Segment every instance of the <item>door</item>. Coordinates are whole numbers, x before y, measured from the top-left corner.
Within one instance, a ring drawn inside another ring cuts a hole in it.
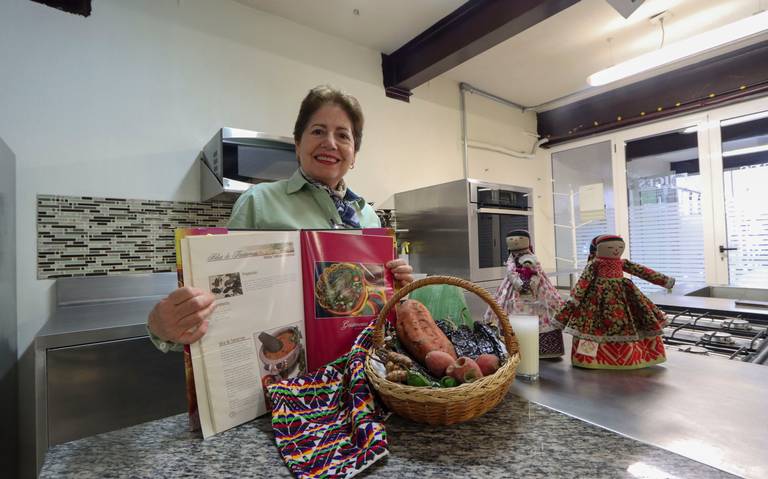
[[[684,290],[696,289],[714,280],[715,273],[712,266],[717,256],[711,251],[714,233],[711,224],[712,212],[711,173],[709,169],[709,149],[700,145],[707,145],[706,117],[699,117],[685,120],[673,120],[631,130],[624,133],[618,142],[619,150],[614,160],[617,186],[617,203],[625,203],[619,207],[623,214],[618,219],[619,228],[627,243],[627,256],[633,261],[675,278],[677,288]],[[638,279],[636,285],[647,293],[660,292],[659,287]]]
[[[598,235],[617,232],[614,221],[615,214],[612,163],[612,143],[609,139],[602,141],[581,143],[575,146],[570,145],[552,152],[551,157],[555,244],[555,255],[558,286],[571,286],[571,275],[579,275],[588,258],[591,239]],[[598,185],[603,194],[602,209],[595,214],[594,206],[588,207],[582,195],[588,187]]]
[[[706,200],[696,130],[683,128],[625,142],[625,151],[629,239],[628,244],[631,260],[675,278],[678,285],[687,289],[706,284],[703,210]],[[659,288],[645,282],[638,282],[638,287],[650,292]]]
[[[745,287],[768,288],[768,105],[764,100],[734,107],[712,114],[711,125],[713,167],[717,172],[713,179],[713,188],[718,196],[716,207],[717,216],[722,219],[716,235],[718,283]]]

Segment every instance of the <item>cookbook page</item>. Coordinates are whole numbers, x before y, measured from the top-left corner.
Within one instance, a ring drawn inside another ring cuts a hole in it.
[[[264,393],[266,385],[303,373],[306,369],[299,233],[294,231],[260,231],[222,236],[186,237],[189,259],[185,258],[185,274],[194,286],[211,292],[215,295],[216,308],[210,318],[208,332],[191,347],[194,375],[204,438],[251,420],[269,410]]]
[[[190,228],[177,228],[174,233],[176,258],[176,264],[179,288],[185,284],[183,264],[183,260],[188,253],[188,247],[184,246],[184,251],[182,251],[182,242],[186,236],[192,236],[222,234],[227,234],[227,228],[223,227],[194,227]],[[186,395],[187,399],[189,427],[191,431],[196,431],[201,429],[194,380],[190,346],[185,344],[183,354],[184,360]]]

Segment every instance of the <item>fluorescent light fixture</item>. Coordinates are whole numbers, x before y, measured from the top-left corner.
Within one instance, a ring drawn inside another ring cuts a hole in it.
[[[725,44],[746,38],[768,29],[768,10],[740,20],[668,45],[660,49],[650,52],[600,71],[591,75],[587,79],[588,84],[592,86],[600,86],[667,64],[671,63]]]
[[[737,156],[755,153],[766,151],[768,151],[768,144],[762,145],[757,146],[738,149],[729,151],[725,151],[722,153],[722,157],[728,157]]]
[[[756,120],[768,117],[768,111],[766,111],[729,119],[721,121],[721,127],[725,127],[728,126],[742,123]]]

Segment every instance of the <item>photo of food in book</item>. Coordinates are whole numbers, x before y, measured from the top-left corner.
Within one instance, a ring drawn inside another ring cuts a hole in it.
[[[258,351],[259,361],[261,365],[261,381],[265,391],[267,386],[291,377],[297,376],[306,372],[306,350],[299,324],[264,331],[254,334]]]
[[[227,273],[225,274],[221,274],[209,276],[209,284],[211,293],[213,293],[216,299],[226,298],[243,295],[243,288],[240,273]]]
[[[378,312],[386,301],[385,291],[386,285],[384,277],[385,269],[383,264],[354,263],[350,262],[315,262],[315,311],[318,318],[369,316]]]

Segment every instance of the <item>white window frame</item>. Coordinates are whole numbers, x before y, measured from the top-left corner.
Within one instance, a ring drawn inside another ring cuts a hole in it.
[[[630,141],[696,126],[699,157],[699,166],[703,181],[702,204],[704,236],[705,279],[708,285],[724,285],[728,283],[728,264],[727,253],[721,253],[717,250],[718,245],[725,245],[727,236],[726,228],[720,121],[762,111],[768,111],[768,96],[710,110],[658,121],[644,125],[619,130],[608,133],[558,145],[547,150],[550,166],[554,154],[581,147],[607,141],[611,141],[611,152],[616,230],[624,238],[629,238],[629,228],[625,144]],[[627,256],[631,258],[630,242],[627,241]]]
[[[724,186],[723,181],[723,174],[722,141],[720,123],[724,120],[763,111],[768,111],[768,97],[761,98],[712,110],[708,113],[709,157],[711,162],[712,180],[711,188],[713,195],[713,213],[718,223],[714,229],[713,252],[720,245],[727,245],[727,236]],[[729,280],[728,252],[716,252],[717,259],[714,264],[715,274],[715,284],[728,284]]]

